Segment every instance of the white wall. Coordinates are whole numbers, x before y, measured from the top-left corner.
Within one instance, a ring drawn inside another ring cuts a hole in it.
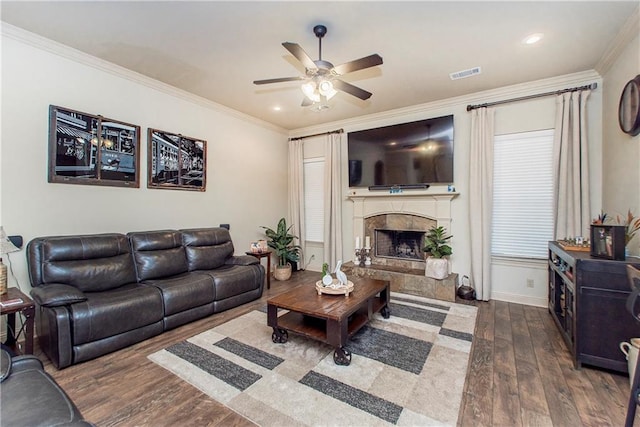
[[[261,225],[274,226],[287,212],[287,136],[284,131],[180,91],[25,32],[12,31],[8,34],[3,27],[0,163],[0,222],[8,234],[22,234],[27,242],[35,236],[217,226],[221,223],[230,223],[236,253],[244,253],[252,242],[264,236]],[[141,126],[141,189],[47,183],[48,109],[51,104],[124,121]],[[206,192],[146,189],[147,155],[147,131],[149,127],[180,133],[207,141],[207,175]],[[23,289],[29,290],[24,250],[9,256],[13,270]]]
[[[469,217],[475,213],[469,211],[468,187],[470,124],[470,113],[466,111],[466,105],[495,101],[580,86],[596,82],[599,86],[590,96],[588,103],[588,131],[590,136],[591,198],[591,208],[593,212],[598,212],[602,203],[602,100],[601,77],[594,71],[567,75],[441,101],[346,121],[329,123],[319,126],[295,130],[291,136],[300,136],[342,128],[347,132],[451,114],[454,114],[454,175],[456,191],[460,193],[452,202],[451,244],[454,252],[451,258],[452,270],[461,276],[470,275]],[[495,260],[492,269],[493,276],[491,298],[541,306],[547,306],[547,276],[546,261],[533,261]],[[496,133],[499,134],[553,128],[555,111],[555,98],[551,96],[527,101],[506,104],[496,107]],[[343,167],[344,194],[343,213],[343,259],[348,260],[353,259],[353,203],[346,197],[348,193],[348,167],[345,160]],[[534,280],[534,287],[529,289],[526,285],[528,279]],[[347,148],[346,143],[343,147],[343,158],[347,160]],[[429,189],[435,191],[446,191],[446,186]]]
[[[640,37],[636,32],[636,36],[624,49],[613,64],[603,76],[604,95],[603,102],[603,138],[604,142],[603,161],[603,183],[605,190],[603,196],[603,210],[611,215],[625,215],[630,208],[636,217],[640,216],[640,135],[633,137],[625,133],[620,129],[618,119],[618,107],[621,94],[626,83],[640,73]],[[636,236],[630,243],[630,254],[640,257],[640,236]]]

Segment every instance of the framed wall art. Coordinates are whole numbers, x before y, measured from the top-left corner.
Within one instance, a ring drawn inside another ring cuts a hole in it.
[[[93,185],[113,186],[139,188],[139,143],[140,127],[128,123],[52,105],[49,110],[49,153],[48,182]]]
[[[613,260],[625,260],[625,226],[618,225],[591,224],[591,245],[590,256],[595,257]]]
[[[148,187],[152,188],[206,191],[206,141],[160,130],[148,128]]]

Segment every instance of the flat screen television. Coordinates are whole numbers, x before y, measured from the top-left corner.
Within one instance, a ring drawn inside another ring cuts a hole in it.
[[[454,127],[453,114],[443,117],[433,118],[348,133],[349,187],[367,187],[371,189],[383,189],[391,187],[425,188],[432,184],[453,184],[453,140]]]

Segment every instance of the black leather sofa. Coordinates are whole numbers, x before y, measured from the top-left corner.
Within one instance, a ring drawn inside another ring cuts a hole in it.
[[[0,407],[0,426],[15,427],[26,426],[31,427],[50,426],[79,427],[92,426],[94,425],[84,420],[80,412],[72,401],[51,376],[44,371],[43,365],[37,357],[30,355],[15,357],[3,349],[0,352],[0,371],[1,375],[0,392],[2,396],[2,403]]]
[[[125,347],[184,324],[242,304],[262,296],[265,273],[257,258],[245,255],[234,256],[234,248],[228,230],[221,228],[196,229],[140,232],[34,238],[27,246],[27,258],[33,298],[36,303],[36,330],[40,346],[56,367],[60,369]]]

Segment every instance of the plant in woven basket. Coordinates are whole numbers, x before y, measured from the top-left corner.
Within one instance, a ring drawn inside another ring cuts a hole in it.
[[[298,237],[290,233],[290,231],[293,225],[287,227],[285,218],[284,217],[279,220],[276,230],[263,226],[261,228],[265,229],[265,233],[268,239],[267,242],[268,246],[273,249],[278,261],[278,266],[285,267],[289,262],[298,262],[301,246],[293,244],[293,241]]]

